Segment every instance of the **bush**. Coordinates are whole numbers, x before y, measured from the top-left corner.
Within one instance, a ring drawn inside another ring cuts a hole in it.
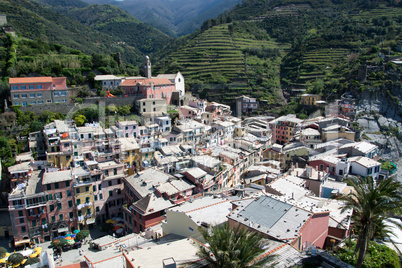
[[[395,251],[384,245],[381,245],[375,242],[370,242],[368,246],[366,255],[365,259],[363,263],[363,267],[371,267],[375,268],[386,267],[400,267],[399,257]],[[339,259],[354,266],[356,265],[357,260],[357,256],[354,252],[355,242],[353,242],[351,250],[345,247],[340,248],[336,254]]]
[[[12,263],[11,264],[15,265],[19,264],[24,260],[24,256],[22,254],[18,253],[14,253],[9,256],[8,261]]]

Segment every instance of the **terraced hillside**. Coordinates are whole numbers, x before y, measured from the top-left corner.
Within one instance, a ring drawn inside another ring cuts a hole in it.
[[[267,99],[271,103],[275,103],[279,98],[278,92],[280,88],[279,83],[279,73],[280,57],[284,52],[290,48],[290,44],[279,44],[269,39],[258,39],[253,31],[244,30],[242,26],[239,31],[233,28],[233,24],[222,24],[213,27],[202,33],[165,59],[166,62],[174,62],[190,84],[196,85],[194,87],[201,96],[220,101],[231,103],[234,98],[242,94],[252,95],[261,99]],[[278,57],[263,56],[259,55],[259,51],[278,51]],[[202,86],[196,86],[200,81],[204,81]]]
[[[299,87],[305,87],[307,82],[311,82],[317,79],[322,78],[327,74],[331,72],[333,68],[342,62],[347,62],[347,57],[350,51],[351,50],[340,48],[328,48],[324,49],[319,49],[311,50],[305,53],[303,57],[303,61],[300,67],[300,75],[295,85]]]

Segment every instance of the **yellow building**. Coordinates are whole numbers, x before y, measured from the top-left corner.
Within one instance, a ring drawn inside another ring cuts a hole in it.
[[[141,148],[139,149],[140,159],[141,165],[139,166],[143,169],[149,167],[153,160],[155,156],[155,149],[151,147],[144,147],[146,148]]]
[[[75,201],[77,212],[77,221],[80,229],[82,229],[86,226],[95,222],[94,198],[94,195],[92,183],[90,182],[79,182],[74,185],[75,197]]]
[[[235,138],[238,137],[244,137],[244,136],[246,133],[246,128],[244,127],[235,126],[234,132],[234,136]]]
[[[135,138],[120,138],[119,140],[121,144],[122,151],[122,155],[124,166],[127,171],[129,176],[134,174],[136,170],[140,168],[141,166],[141,159],[140,148],[138,144],[137,143]]]
[[[354,141],[355,139],[355,132],[344,126],[338,125],[333,125],[322,129],[322,141],[324,142],[339,138],[343,138],[348,139]]]
[[[53,153],[47,153],[47,162],[54,165],[55,167],[62,168],[70,167],[70,165],[73,159],[72,154],[73,153],[55,152]]]
[[[312,106],[316,105],[316,102],[320,100],[321,100],[321,96],[316,94],[303,94],[301,95],[300,104],[303,105]]]

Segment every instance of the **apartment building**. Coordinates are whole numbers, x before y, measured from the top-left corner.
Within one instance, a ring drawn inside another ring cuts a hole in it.
[[[297,118],[296,115],[288,114],[290,115],[282,116],[269,122],[269,125],[272,131],[272,141],[279,144],[285,144],[289,142],[294,136],[296,132],[299,128],[303,120]]]
[[[23,77],[21,78],[9,78],[10,91],[12,104],[25,106],[32,105],[38,105],[56,103],[69,103],[69,94],[66,83],[66,77]]]

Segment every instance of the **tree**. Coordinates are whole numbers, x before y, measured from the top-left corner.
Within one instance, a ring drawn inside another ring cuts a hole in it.
[[[78,116],[74,117],[75,124],[79,127],[80,126],[84,125],[84,124],[86,121],[86,117],[83,115],[76,115]]]
[[[90,96],[90,90],[88,86],[85,85],[83,86],[77,90],[77,92],[76,96],[80,98],[84,98]]]
[[[205,258],[210,267],[261,267],[265,264],[273,260],[274,256],[270,255],[259,258],[259,256],[264,252],[263,245],[264,247],[263,237],[255,232],[251,232],[239,226],[231,228],[227,222],[225,224],[212,227],[211,232],[201,227],[200,231],[204,239],[209,245],[209,247],[200,246],[198,253],[200,256]]]
[[[85,239],[85,238],[89,236],[90,233],[89,230],[82,230],[76,234],[76,240],[81,241]]]
[[[0,247],[0,258],[4,258],[7,252],[7,251],[4,247]]]
[[[9,256],[8,261],[11,262],[12,265],[16,265],[21,263],[24,259],[24,256],[22,254],[18,253],[14,253]]]
[[[391,218],[393,213],[400,212],[402,206],[401,183],[389,178],[377,182],[370,176],[365,178],[349,179],[347,181],[355,190],[345,196],[342,196],[338,199],[345,201],[344,209],[352,208],[354,212],[353,215],[354,221],[358,227],[358,237],[355,252],[358,253],[358,259],[356,265],[357,268],[362,267],[366,252],[368,243],[374,236],[375,234],[380,232],[379,227],[379,220],[385,220]]]

